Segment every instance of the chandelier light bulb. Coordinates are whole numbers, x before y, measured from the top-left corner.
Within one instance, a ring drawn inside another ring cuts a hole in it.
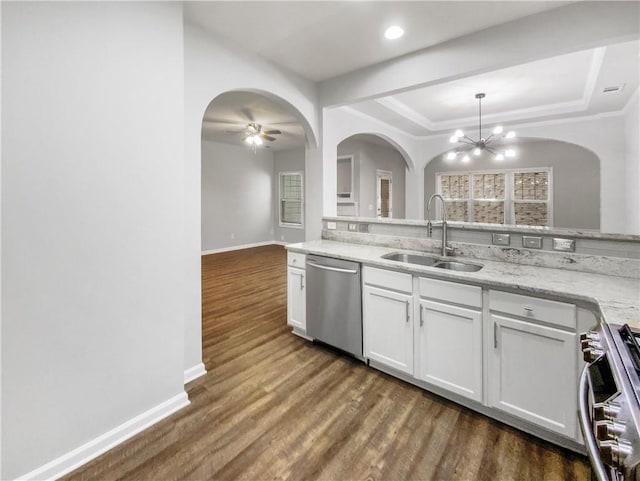
[[[254,141],[253,141],[255,145],[262,145],[263,143],[263,141],[261,137],[259,136],[254,136]]]
[[[481,154],[482,150],[478,147],[477,147],[473,150],[473,154],[477,156],[479,156]]]
[[[452,143],[457,143],[458,141],[458,137],[455,135],[454,135],[450,137],[449,142]]]
[[[470,159],[469,155],[465,155],[462,159],[462,162],[468,163],[470,160]]]
[[[509,131],[505,136],[505,138],[510,139],[515,137],[516,135],[515,131]]]
[[[453,160],[455,159],[457,154],[455,154],[457,153],[452,151],[452,152],[447,153],[446,158],[449,160]]]
[[[464,132],[462,130],[458,129],[455,133],[455,137],[460,138],[464,137]]]
[[[507,149],[505,152],[505,156],[510,158],[515,157],[516,153],[514,149]]]
[[[493,134],[497,135],[503,132],[503,127],[499,125],[493,129]]]
[[[496,161],[500,161],[504,160],[504,155],[502,153],[498,153],[497,155],[496,153],[495,159]]]
[[[252,145],[254,143],[254,139],[253,136],[250,136],[246,138],[245,141],[247,144]]]

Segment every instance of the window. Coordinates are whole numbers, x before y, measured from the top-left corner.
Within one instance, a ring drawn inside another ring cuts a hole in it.
[[[279,175],[279,197],[280,207],[279,211],[280,221],[280,226],[303,228],[303,176],[301,172],[281,172]]]
[[[552,190],[551,186],[552,168],[525,169],[490,171],[443,173],[436,174],[436,189],[445,199],[448,220],[497,224],[509,224],[539,226],[552,226]]]

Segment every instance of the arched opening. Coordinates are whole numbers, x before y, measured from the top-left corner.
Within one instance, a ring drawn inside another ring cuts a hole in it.
[[[383,135],[368,133],[359,133],[343,139],[337,146],[337,215],[342,216],[350,216],[405,219],[406,178],[408,169],[412,164],[407,154]]]
[[[234,90],[219,95],[212,100],[204,112],[202,123],[201,212],[202,252],[210,253],[275,242],[296,242],[304,240],[304,176],[306,149],[316,142],[313,132],[301,113],[286,101],[272,94],[250,90]]]
[[[600,199],[601,195],[600,160],[593,152],[577,144],[543,138],[520,138],[517,142],[517,154],[515,158],[497,161],[488,155],[474,156],[468,164],[456,159],[447,159],[445,151],[432,158],[424,167],[424,203],[435,193],[441,194],[446,199],[448,219],[465,222],[543,226],[582,229],[600,229]]]

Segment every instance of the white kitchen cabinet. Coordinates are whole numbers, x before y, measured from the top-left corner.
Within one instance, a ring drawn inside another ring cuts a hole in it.
[[[420,277],[418,281],[420,301],[419,310],[419,317],[416,327],[416,378],[481,403],[483,393],[482,320],[482,287]]]
[[[417,360],[416,377],[421,380],[438,386],[476,401],[482,402],[482,312],[479,310],[426,300],[420,300],[420,318],[417,331]]]
[[[489,401],[491,406],[563,435],[576,439],[577,381],[577,342],[575,329],[566,329],[570,325],[575,326],[575,305],[509,294],[510,300],[515,301],[518,296],[520,302],[503,303],[505,293],[490,291],[491,310],[489,339]],[[495,308],[510,312],[495,313]],[[538,305],[543,305],[544,309],[535,312]]]
[[[303,254],[288,252],[287,283],[287,323],[293,327],[295,332],[299,334],[306,334],[306,300],[305,277],[305,255]]]
[[[363,293],[363,329],[365,358],[373,360],[407,374],[413,375],[413,294],[397,292],[364,284]]]

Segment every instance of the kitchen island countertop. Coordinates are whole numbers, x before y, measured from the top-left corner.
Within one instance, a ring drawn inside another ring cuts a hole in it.
[[[484,287],[508,290],[517,290],[524,294],[573,302],[588,308],[595,312],[604,322],[615,324],[627,324],[640,330],[640,279],[629,278],[612,275],[597,274],[554,268],[533,266],[492,260],[463,257],[451,257],[447,259],[476,264],[482,264],[483,268],[475,272],[460,272],[384,259],[380,256],[394,252],[401,252],[441,257],[436,254],[363,244],[355,244],[326,240],[319,240],[287,245],[286,249],[293,252],[316,254],[360,262],[367,265],[404,271],[440,279],[479,285]]]

